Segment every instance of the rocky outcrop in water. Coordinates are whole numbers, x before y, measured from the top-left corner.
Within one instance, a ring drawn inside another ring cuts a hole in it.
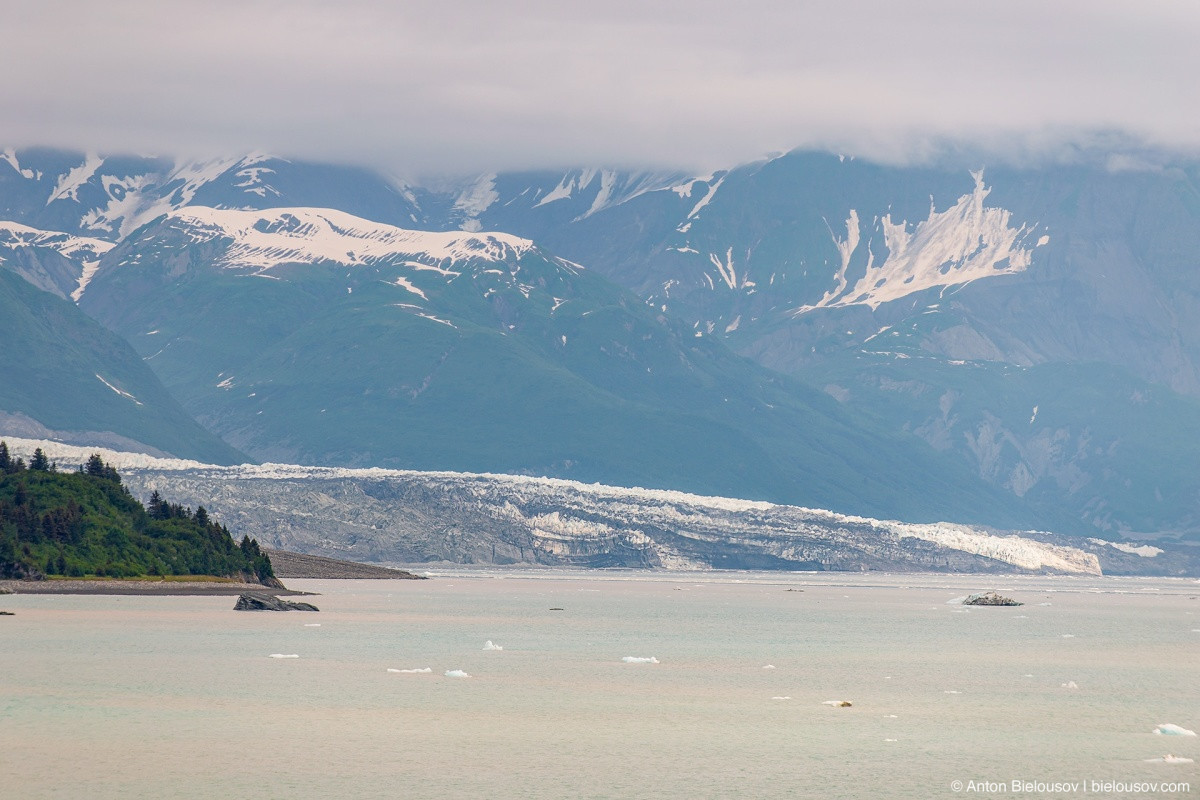
[[[318,608],[308,603],[287,601],[273,595],[256,593],[245,593],[240,595],[233,610],[245,611],[319,611]]]
[[[973,594],[969,596],[963,601],[963,605],[978,606],[1020,606],[1024,604],[1011,598],[1000,595],[993,591],[989,591],[983,593]]]

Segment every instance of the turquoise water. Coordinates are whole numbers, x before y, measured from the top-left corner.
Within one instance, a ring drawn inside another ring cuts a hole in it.
[[[1153,735],[1160,722],[1200,730],[1200,583],[1182,580],[731,574],[633,576],[548,573],[462,573],[423,582],[288,581],[316,593],[320,614],[233,613],[233,598],[2,596],[0,606],[17,614],[0,620],[0,797],[28,798],[889,797],[1071,797],[1076,791],[1012,793],[1011,782],[1183,782],[1189,789],[1153,795],[1190,798],[1200,793],[1197,765],[1145,763],[1168,752],[1200,760],[1200,738]],[[987,587],[1018,596],[1024,607],[963,609],[946,601]],[[993,784],[991,791],[952,791],[955,780]],[[624,663],[625,656],[659,659],[658,663]],[[445,677],[447,670],[464,670],[470,678]],[[850,699],[851,709],[822,704]],[[432,673],[387,672],[429,667]],[[484,651],[488,639],[504,650]]]

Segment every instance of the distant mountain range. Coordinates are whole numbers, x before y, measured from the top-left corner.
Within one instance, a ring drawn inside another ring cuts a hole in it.
[[[35,287],[67,299],[128,341],[169,394],[208,431],[166,448],[133,419],[83,422],[87,401],[48,422],[34,395],[0,402],[0,411],[55,431],[103,432],[178,455],[194,455],[220,435],[228,450],[201,460],[229,463],[236,448],[254,458],[323,464],[528,473],[771,500],[916,521],[943,519],[1114,536],[1132,532],[1197,536],[1200,502],[1200,300],[1200,167],[1194,164],[1145,165],[1125,161],[1032,169],[888,167],[803,151],[702,176],[597,170],[498,174],[417,186],[366,170],[253,156],[201,163],[9,149],[0,155],[0,260]],[[53,355],[24,366],[54,376]]]

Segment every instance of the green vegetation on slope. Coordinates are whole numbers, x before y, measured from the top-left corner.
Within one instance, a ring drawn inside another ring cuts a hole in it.
[[[79,577],[115,577],[197,575],[238,578],[250,582],[273,582],[274,574],[269,560],[255,540],[245,537],[239,546],[223,526],[210,519],[202,506],[193,511],[164,501],[155,494],[147,511],[123,486],[118,472],[94,454],[79,472],[59,472],[38,449],[27,467],[21,458],[11,458],[6,443],[0,441],[0,578],[36,578],[48,575]]]
[[[221,464],[243,463],[246,457],[201,427],[181,408],[139,356],[126,342],[84,314],[72,303],[38,289],[13,272],[0,267],[0,318],[3,322],[3,344],[0,348],[0,411],[24,415],[53,430],[115,435],[179,457]],[[94,434],[88,441],[99,441]]]

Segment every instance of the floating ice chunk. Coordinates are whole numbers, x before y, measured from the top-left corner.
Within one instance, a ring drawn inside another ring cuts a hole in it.
[[[400,669],[388,668],[387,673],[408,674],[427,674],[432,673],[432,669],[427,667],[426,668]]]
[[[300,655],[296,654],[288,654],[274,653],[269,656],[270,658],[279,659],[298,659]]]
[[[459,669],[452,670],[447,670],[443,675],[447,677],[460,678],[470,678],[471,676],[463,670]]]
[[[304,627],[320,627],[322,623],[306,623],[305,622]]]
[[[1035,676],[1032,674],[1024,674],[1023,677],[1028,678],[1032,678]]]
[[[945,695],[946,694],[952,694],[956,695],[961,694],[961,691],[955,690],[944,690]]]
[[[851,701],[845,700],[828,700],[821,703],[825,705],[833,707],[852,707]]]
[[[883,677],[886,680],[890,680],[894,677],[890,675],[888,675]]]
[[[1196,736],[1197,734],[1192,730],[1186,729],[1174,724],[1164,723],[1158,725],[1153,731],[1155,734],[1181,736]]]
[[[893,719],[898,718],[897,715],[893,714],[887,714],[889,715],[884,715],[884,718],[888,718]]]
[[[487,640],[485,644],[482,649],[485,651],[502,651],[503,647],[499,645],[494,644],[491,640]]]
[[[657,664],[661,662],[655,657],[644,657],[626,656],[621,659],[623,663],[636,663]]]
[[[1062,638],[1074,638],[1076,637],[1072,634],[1062,634]]]
[[[792,696],[774,696],[770,699],[777,701],[783,701],[792,700]]]
[[[1078,689],[1079,687],[1075,681],[1072,680],[1061,684],[1061,688],[1072,689]]]
[[[1194,759],[1174,755],[1172,754],[1167,754],[1161,757],[1147,759],[1143,760],[1147,763],[1187,764],[1194,763]]]
[[[896,742],[897,740],[898,739],[891,738],[887,738],[883,740],[886,742]]]
[[[771,670],[776,669],[775,665],[771,664],[767,664],[762,667],[762,669],[767,670]]]

